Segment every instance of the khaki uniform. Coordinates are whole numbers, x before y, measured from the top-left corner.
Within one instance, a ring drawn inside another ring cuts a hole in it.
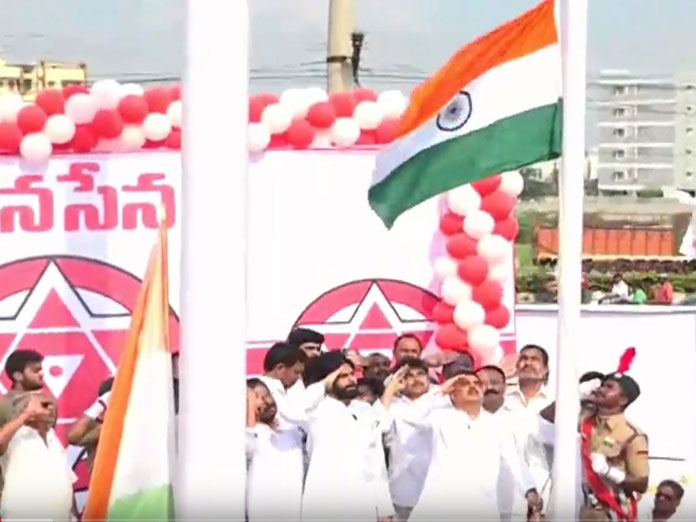
[[[590,453],[600,453],[606,456],[609,466],[617,468],[625,472],[628,479],[647,478],[649,474],[648,451],[648,440],[645,434],[627,421],[623,414],[608,416],[592,415],[593,425],[589,444]],[[602,521],[617,520],[617,514],[599,502],[588,485],[586,471],[583,471],[583,488],[585,495],[585,503],[581,510],[580,519],[584,521]],[[623,490],[610,482],[604,481],[615,493],[625,513],[629,513],[629,503]]]

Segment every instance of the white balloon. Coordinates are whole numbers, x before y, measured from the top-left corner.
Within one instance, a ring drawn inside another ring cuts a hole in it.
[[[477,354],[479,357],[481,362],[481,366],[488,365],[498,365],[502,360],[504,356],[504,351],[502,346],[498,345],[489,350],[485,351],[478,350]]]
[[[471,286],[464,282],[456,275],[445,278],[441,288],[441,294],[444,301],[451,306],[455,306],[460,302],[464,300],[470,300],[472,295],[472,290]]]
[[[261,123],[250,123],[248,126],[248,133],[247,135],[249,152],[256,153],[263,151],[268,147],[271,139],[271,135],[267,127]]]
[[[377,102],[381,107],[384,112],[384,118],[388,118],[391,119],[400,117],[406,109],[408,105],[408,100],[401,91],[395,90],[388,90],[379,94]]]
[[[491,215],[481,210],[474,210],[466,215],[463,226],[464,230],[471,238],[479,240],[485,236],[491,234],[495,226],[495,222]]]
[[[124,151],[129,152],[140,150],[146,142],[146,137],[142,125],[125,125],[120,137],[121,144]]]
[[[41,164],[48,161],[52,153],[52,145],[47,135],[42,133],[32,133],[24,136],[20,145],[20,153],[23,159],[32,164]]]
[[[171,123],[167,115],[159,113],[149,113],[143,122],[142,129],[146,139],[153,141],[161,141],[167,138],[171,131]]]
[[[118,105],[118,103],[122,97],[122,86],[117,81],[109,79],[110,80],[100,80],[94,83],[90,89],[90,93],[94,100],[98,109],[115,109]]]
[[[281,104],[269,104],[264,110],[261,117],[261,121],[268,129],[273,134],[281,134],[287,130],[292,122],[293,114],[291,110],[288,107]]]
[[[24,102],[21,96],[15,93],[5,93],[0,96],[0,122],[16,123],[17,113],[24,107]]]
[[[52,143],[57,144],[64,144],[69,142],[73,137],[75,133],[76,127],[72,120],[67,116],[63,114],[55,114],[48,117],[45,125],[44,132]]]
[[[131,95],[142,96],[144,95],[144,90],[142,86],[134,83],[128,83],[120,85],[120,92],[119,94],[121,98]]]
[[[293,119],[304,118],[308,111],[310,102],[305,90],[297,88],[290,88],[282,93],[279,100],[280,104],[289,110]]]
[[[94,118],[97,108],[96,102],[91,95],[84,93],[78,93],[71,96],[65,103],[65,114],[76,124],[84,124],[91,123]]]
[[[328,130],[318,130],[315,135],[314,139],[311,145],[310,144],[310,149],[324,149],[331,148],[332,144],[331,137],[331,133],[330,129]]]
[[[455,308],[453,317],[455,324],[465,331],[475,328],[484,323],[485,319],[485,310],[481,305],[473,301],[465,300],[458,303]]]
[[[504,239],[503,237],[496,234],[489,234],[481,239],[477,244],[477,253],[488,261],[490,265],[495,265],[502,262],[511,256],[513,247],[511,243]]]
[[[329,98],[327,93],[324,88],[318,87],[308,87],[305,94],[310,106],[316,103],[327,101]]]
[[[524,188],[524,180],[519,171],[511,171],[502,174],[499,189],[504,192],[517,198],[522,192]]]
[[[490,281],[491,280],[498,282],[502,284],[513,276],[513,269],[511,259],[505,261],[489,267],[489,271],[487,277]]]
[[[357,122],[354,118],[337,118],[331,128],[331,141],[336,145],[340,147],[348,147],[354,144],[359,139],[360,133],[360,128]]]
[[[455,188],[447,192],[447,200],[449,208],[455,213],[459,215],[464,216],[471,212],[480,208],[481,202],[481,196],[469,183]]]
[[[181,100],[177,100],[169,104],[166,113],[168,117],[172,127],[177,128],[181,128],[182,114],[182,104]]]
[[[472,349],[483,354],[489,354],[494,351],[496,347],[500,344],[500,332],[495,328],[489,325],[482,324],[468,331],[468,342]]]
[[[376,129],[382,121],[384,116],[384,112],[381,106],[377,102],[369,101],[363,101],[357,105],[353,116],[358,123],[361,129],[370,130]]]
[[[448,277],[456,275],[458,266],[456,261],[448,256],[442,256],[437,259],[434,264],[434,272],[438,278],[443,279],[443,280]]]

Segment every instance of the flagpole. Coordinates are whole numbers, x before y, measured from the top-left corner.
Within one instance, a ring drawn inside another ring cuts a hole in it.
[[[182,341],[180,363],[179,471],[175,487],[177,520],[225,519],[244,520],[246,465],[245,457],[246,375],[245,335],[246,313],[247,147],[249,15],[247,0],[186,0],[186,55],[183,92],[183,149],[181,295]]]
[[[577,388],[576,351],[581,331],[580,322],[581,308],[583,211],[585,152],[586,62],[588,0],[562,0],[561,13],[561,36],[563,60],[563,144],[562,172],[559,178],[559,253],[560,273],[558,283],[558,336],[557,340],[555,438],[554,458],[552,475],[551,520],[560,521],[577,520],[576,496],[577,456],[579,449],[577,426],[579,410],[579,400]]]

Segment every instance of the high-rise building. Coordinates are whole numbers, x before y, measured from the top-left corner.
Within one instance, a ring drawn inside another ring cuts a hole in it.
[[[599,78],[590,83],[588,109],[597,112],[598,126],[598,186],[601,193],[633,193],[643,190],[673,188],[692,191],[696,189],[696,74],[684,74],[668,77],[635,76],[626,71],[601,71]]]

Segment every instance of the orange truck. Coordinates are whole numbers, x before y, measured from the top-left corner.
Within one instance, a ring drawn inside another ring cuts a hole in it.
[[[622,258],[672,260],[680,259],[673,229],[669,227],[593,228],[585,227],[583,237],[583,259],[611,259]],[[558,253],[559,244],[558,229],[540,226],[535,228],[535,256],[538,262],[555,259]]]

